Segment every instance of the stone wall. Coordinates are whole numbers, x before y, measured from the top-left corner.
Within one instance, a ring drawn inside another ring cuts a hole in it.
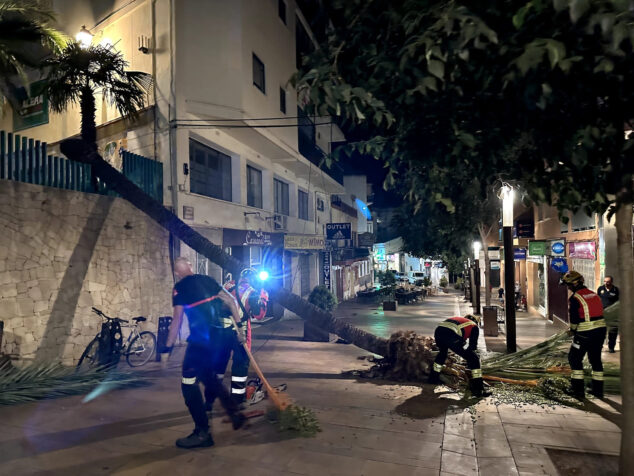
[[[93,305],[109,315],[125,318],[143,315],[149,319],[141,327],[156,332],[158,316],[171,315],[171,290],[173,283],[169,260],[168,233],[123,199],[63,190],[0,179],[0,320],[4,321],[4,335],[1,351],[24,360],[60,361],[68,365],[76,362],[85,347],[98,331],[102,320],[90,311]]]

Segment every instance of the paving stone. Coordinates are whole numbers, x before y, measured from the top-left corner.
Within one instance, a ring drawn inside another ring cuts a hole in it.
[[[443,451],[449,451],[466,455],[476,456],[476,449],[474,439],[450,434],[445,434],[442,446]]]
[[[478,475],[477,457],[473,456],[470,456],[443,450],[442,456],[441,469],[444,472],[459,474],[465,476],[471,475],[476,476]]]
[[[486,476],[517,476],[518,474],[514,459],[511,457],[501,457],[503,458],[495,457],[491,458],[485,457],[486,458],[478,457],[478,468],[481,475]]]

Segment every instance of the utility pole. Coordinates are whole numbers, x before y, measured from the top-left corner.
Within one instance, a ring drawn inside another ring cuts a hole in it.
[[[480,285],[481,287],[480,279],[479,256],[480,251],[481,247],[481,243],[477,241],[473,242],[474,256],[474,285],[475,297],[473,305],[474,310],[474,314],[479,316],[481,314],[480,309]]]

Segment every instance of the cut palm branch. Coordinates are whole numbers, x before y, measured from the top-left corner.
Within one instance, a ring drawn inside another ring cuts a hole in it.
[[[19,369],[6,366],[0,367],[0,405],[10,405],[24,403],[37,400],[56,398],[87,393],[99,386],[106,385],[109,390],[116,388],[144,386],[148,384],[148,378],[137,372],[125,372],[108,369],[93,369],[78,373],[74,368],[66,367],[56,364],[32,364]]]

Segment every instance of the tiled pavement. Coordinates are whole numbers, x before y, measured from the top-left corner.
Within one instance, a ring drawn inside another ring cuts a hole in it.
[[[254,346],[256,357],[274,385],[287,381],[290,395],[299,403],[314,410],[324,430],[314,438],[288,438],[263,419],[254,419],[247,430],[233,431],[217,417],[212,422],[216,447],[191,451],[179,450],[173,446],[175,439],[188,433],[193,427],[180,397],[178,359],[174,359],[166,371],[155,370],[153,386],[112,392],[84,405],[75,397],[0,408],[0,474],[81,474],[162,475],[167,474],[280,475],[456,475],[557,474],[545,448],[550,447],[614,454],[618,452],[620,433],[615,424],[595,414],[562,407],[554,408],[497,406],[483,399],[473,414],[464,410],[458,395],[423,385],[403,385],[390,382],[357,379],[340,373],[344,370],[367,368],[368,362],[357,358],[368,353],[350,345],[302,342],[302,322],[293,319],[256,331]],[[451,295],[432,298],[421,306],[422,331],[453,312],[458,301]],[[409,308],[408,328],[415,326],[415,308]],[[612,418],[615,414],[609,405],[601,403],[601,409]],[[398,316],[385,317],[394,326],[399,326]]]

